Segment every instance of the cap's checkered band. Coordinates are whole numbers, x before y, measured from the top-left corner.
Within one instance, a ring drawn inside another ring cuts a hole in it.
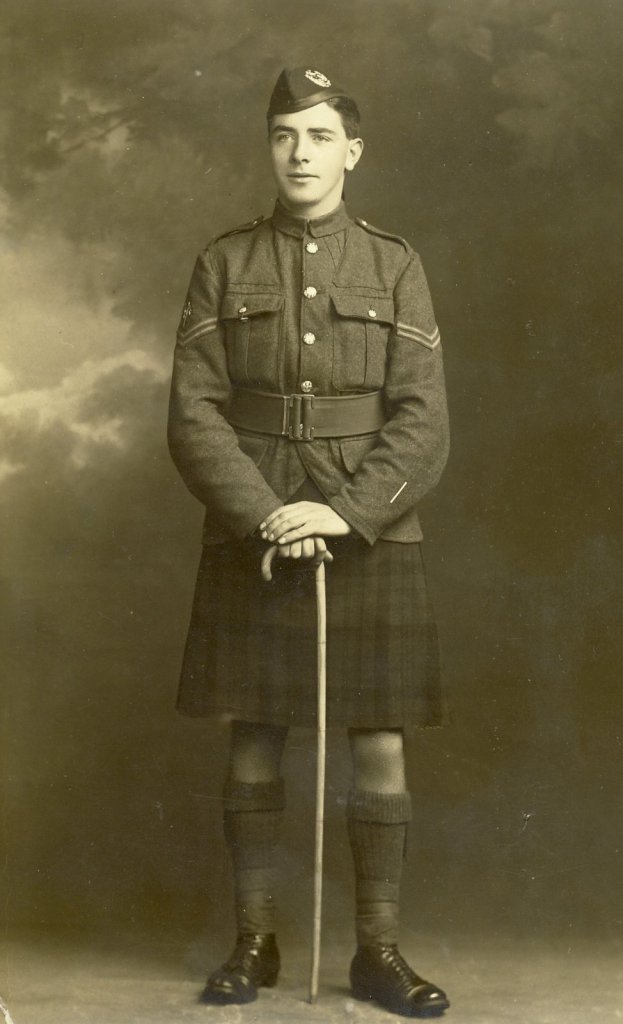
[[[319,71],[307,69],[304,76],[315,84],[324,88],[330,88],[332,83],[328,78]]]

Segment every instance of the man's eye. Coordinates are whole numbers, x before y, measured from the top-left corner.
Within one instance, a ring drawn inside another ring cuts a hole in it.
[[[317,141],[330,141],[328,136],[320,135],[316,135],[312,137]]]

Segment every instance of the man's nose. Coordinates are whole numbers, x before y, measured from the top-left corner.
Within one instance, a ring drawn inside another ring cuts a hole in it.
[[[307,162],[309,158],[308,154],[307,141],[304,137],[300,137],[293,143],[291,154],[291,160],[295,163]]]

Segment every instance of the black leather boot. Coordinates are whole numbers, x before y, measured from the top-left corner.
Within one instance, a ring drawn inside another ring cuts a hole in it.
[[[399,952],[397,945],[376,945],[359,946],[350,967],[350,977],[352,992],[357,999],[374,1001],[391,1012],[407,1017],[439,1017],[450,1005],[446,995],[441,989],[418,976],[409,966]]]
[[[219,1005],[248,1003],[257,999],[257,987],[272,987],[276,984],[280,967],[280,956],[274,934],[239,935],[233,953],[226,962],[209,976],[199,1001],[206,1004]]]

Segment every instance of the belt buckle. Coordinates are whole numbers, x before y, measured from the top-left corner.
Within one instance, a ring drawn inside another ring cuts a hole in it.
[[[314,396],[307,394],[292,394],[286,400],[284,411],[284,428],[283,432],[290,440],[308,442],[313,440],[314,428],[312,421],[313,415]]]

